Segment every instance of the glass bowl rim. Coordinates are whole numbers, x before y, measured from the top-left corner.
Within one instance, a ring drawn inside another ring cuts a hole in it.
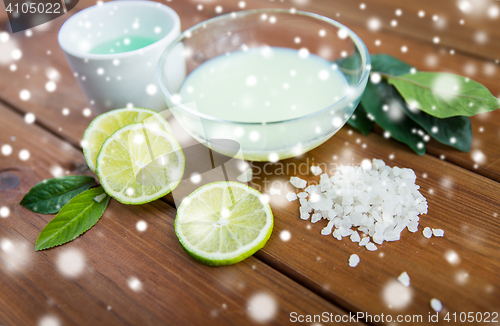
[[[317,14],[309,12],[291,9],[263,8],[265,9],[257,9],[234,12],[218,16],[201,22],[189,28],[183,32],[167,46],[160,58],[157,68],[157,75],[160,88],[164,95],[171,101],[173,96],[168,90],[163,82],[164,71],[163,67],[166,58],[175,45],[184,39],[195,30],[208,27],[209,24],[214,24],[226,20],[232,20],[250,15],[261,14],[281,14],[300,15],[316,19],[330,24],[340,29],[344,29],[348,32],[348,37],[352,40],[355,46],[359,50],[362,61],[363,73],[357,84],[353,87],[351,92],[332,104],[318,111],[299,117],[283,120],[267,122],[242,122],[224,119],[216,117],[194,110],[182,103],[175,105],[194,115],[207,120],[229,124],[242,125],[261,125],[276,124],[301,120],[310,118],[323,113],[350,100],[354,100],[361,88],[365,88],[371,69],[371,60],[370,55],[366,46],[359,36],[346,26],[330,18]],[[344,122],[348,120],[347,117]]]

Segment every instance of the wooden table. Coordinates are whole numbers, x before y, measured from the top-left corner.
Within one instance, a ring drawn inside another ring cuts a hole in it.
[[[270,196],[276,228],[267,246],[252,257],[236,265],[216,268],[199,264],[187,256],[177,241],[173,228],[176,211],[171,196],[143,206],[126,206],[112,200],[102,219],[83,236],[66,245],[41,252],[34,252],[34,244],[39,233],[52,216],[32,213],[18,204],[23,196],[33,185],[60,172],[67,174],[88,173],[80,145],[83,132],[93,117],[84,115],[83,110],[88,106],[57,44],[57,31],[69,15],[96,2],[82,0],[72,12],[33,30],[30,38],[24,33],[10,34],[9,42],[23,51],[21,60],[0,66],[0,145],[10,144],[14,151],[8,156],[0,154],[0,206],[9,208],[10,214],[0,220],[0,325],[203,325],[208,324],[239,325],[254,324],[249,307],[257,295],[262,295],[276,305],[278,311],[269,324],[289,324],[292,311],[300,315],[331,314],[332,320],[361,312],[371,315],[411,316],[422,315],[425,324],[432,310],[429,303],[432,298],[438,298],[444,305],[439,324],[455,324],[442,319],[447,313],[500,312],[500,127],[500,110],[471,118],[474,138],[471,153],[459,152],[431,141],[426,156],[419,156],[395,141],[385,139],[377,132],[365,137],[347,126],[323,145],[301,157],[283,162],[301,163],[306,160],[329,163],[358,164],[365,158],[382,158],[389,164],[415,169],[422,193],[429,201],[429,214],[421,218],[420,231],[426,226],[445,229],[445,237],[426,239],[421,234],[405,231],[400,241],[385,243],[374,253],[346,239],[341,241],[318,234],[323,226],[299,220],[297,202],[289,203],[283,196]],[[500,3],[492,1],[473,1],[473,12],[467,14],[458,9],[456,1],[363,0],[364,6],[357,1],[321,0],[248,0],[245,9],[268,7],[298,8],[329,16],[351,27],[366,43],[371,53],[385,52],[401,58],[421,70],[439,70],[466,75],[487,86],[496,96],[500,96],[499,66],[500,48],[499,19],[487,17],[488,6]],[[224,13],[240,10],[237,0],[173,0],[167,2],[181,17],[183,29],[216,15],[215,7],[221,5]],[[85,264],[83,273],[75,277],[64,276],[58,266],[61,257],[69,257],[70,267],[82,260]],[[56,92],[46,92],[47,69],[55,69],[59,74]],[[405,293],[397,285],[397,277],[405,270],[411,277],[411,285]],[[399,302],[406,295],[412,296],[408,304],[398,310],[388,306],[387,297]],[[378,32],[367,29],[367,20],[373,17],[381,19],[382,27]],[[348,266],[349,256],[354,253],[362,260],[355,269]],[[358,323],[393,325],[397,323],[363,318]],[[139,232],[135,226],[139,220],[147,221],[147,231]],[[27,124],[23,118],[29,112],[37,118],[33,124]],[[31,91],[30,100],[22,100],[19,93],[24,89]],[[281,241],[280,234],[285,229],[291,233],[290,241]],[[26,161],[19,158],[20,150],[29,150],[30,156]],[[0,29],[7,30],[6,15],[3,9]],[[440,44],[433,44],[434,36],[439,36]],[[284,180],[291,175],[271,177]],[[391,20],[397,20],[397,27],[391,27]],[[395,9],[401,9],[402,15],[396,16]],[[404,53],[400,50],[403,45],[409,50]],[[0,43],[0,53],[7,46]]]

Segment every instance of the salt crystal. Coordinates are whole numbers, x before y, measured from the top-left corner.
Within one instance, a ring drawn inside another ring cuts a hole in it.
[[[387,170],[383,170],[380,175],[381,178],[384,179],[388,177],[389,175],[389,171]]]
[[[348,206],[353,204],[354,202],[354,200],[352,196],[343,196],[342,199],[342,205],[344,206]]]
[[[318,213],[314,213],[311,218],[311,222],[314,223],[318,222],[320,219],[321,221],[322,215]]]
[[[94,202],[95,200],[98,204],[99,203],[108,195],[105,193],[103,193],[94,197]]]
[[[342,237],[339,231],[339,229],[335,229],[333,232],[333,237],[334,237],[339,240],[342,240]]]
[[[332,199],[336,199],[339,195],[339,191],[335,189],[330,189],[328,190],[323,194],[327,197]]]
[[[308,197],[309,194],[305,192],[301,192],[297,194],[297,197],[301,199],[306,199],[304,198]]]
[[[432,229],[433,235],[437,237],[443,237],[444,235],[444,230],[440,229]]]
[[[339,224],[339,226],[345,229],[350,229],[352,226],[352,224],[348,216],[345,216],[344,219],[341,220]],[[352,230],[350,230],[351,232],[343,236],[345,236],[350,235],[352,232]],[[347,232],[342,232],[343,234]]]
[[[360,259],[358,255],[356,254],[352,254],[349,259],[349,266],[352,267],[356,267],[360,261]]]
[[[354,211],[354,207],[352,206],[344,206],[343,208],[343,212],[345,216],[346,216]]]
[[[350,228],[340,227],[339,230],[340,235],[343,237],[350,236],[353,232]]]
[[[308,220],[310,216],[310,214],[307,208],[301,207],[300,208],[300,218],[303,220]]]
[[[309,198],[309,202],[312,203],[316,203],[321,200],[321,196],[320,195],[316,193],[311,193],[313,194],[310,194]]]
[[[370,242],[370,237],[365,237],[359,242],[359,246],[364,246]]]
[[[379,159],[373,159],[373,167],[377,169],[381,169],[385,167],[386,165],[384,161]]]
[[[338,204],[334,204],[334,208],[337,213],[338,216],[343,215],[343,211],[344,213],[342,206],[341,206]]]
[[[398,281],[405,286],[408,287],[410,286],[410,278],[407,272],[403,272],[398,278]]]
[[[408,230],[413,233],[416,233],[414,232],[418,231],[418,227],[419,223],[418,221],[411,221],[408,226]]]
[[[427,214],[428,207],[426,199],[419,191],[419,186],[415,184],[416,176],[412,169],[387,166],[382,160],[373,159],[372,161],[364,160],[360,166],[339,166],[332,177],[325,173],[317,166],[310,168],[314,175],[320,175],[319,185],[313,183],[308,186],[305,180],[295,177],[290,178],[291,184],[298,188],[306,188],[296,195],[292,193],[287,194],[287,200],[295,200],[298,196],[300,204],[300,217],[308,220],[312,213],[311,221],[316,223],[322,219],[328,219],[328,224],[320,232],[324,235],[331,234],[333,229],[333,236],[340,240],[344,237],[350,236],[351,242],[359,242],[360,247],[366,245],[368,250],[377,250],[375,243],[381,244],[385,241],[398,241],[406,228],[411,232],[417,232],[420,218],[419,214]],[[438,229],[424,231],[425,236],[439,235],[442,230]],[[363,232],[368,236],[360,240],[359,232]]]
[[[327,219],[328,219],[329,213],[329,211],[327,210],[318,210],[316,211],[320,214],[322,218]]]
[[[428,207],[426,203],[419,203],[416,207],[417,210],[422,214],[427,214],[427,211]]]
[[[324,235],[328,235],[332,233],[332,231],[334,224],[333,220],[332,220],[330,221],[329,221],[326,227],[321,230],[321,234]]]
[[[389,231],[384,234],[384,240],[387,241],[396,241],[400,240],[400,233],[396,231]]]
[[[296,193],[292,192],[288,192],[286,196],[286,199],[290,202],[294,201],[298,198],[297,197]]]
[[[292,177],[290,178],[290,182],[294,187],[298,188],[302,188],[306,187],[307,183],[307,181],[297,177]]]
[[[353,242],[358,242],[360,241],[360,237],[358,232],[356,231],[355,231],[351,234],[350,239]]]
[[[361,205],[356,205],[354,208],[355,211],[358,212],[364,213],[369,211],[369,207]]]
[[[418,216],[418,211],[414,210],[410,210],[407,214],[407,216],[411,221],[416,220],[418,221],[418,219],[416,219]]]
[[[394,232],[398,234],[400,234],[408,225],[409,224],[409,220],[405,219],[400,219],[397,223],[396,227],[394,228]]]
[[[304,189],[306,192],[310,194],[316,193],[320,192],[318,190],[318,186],[314,185],[311,185]]]
[[[333,204],[332,200],[328,199],[320,199],[319,201],[311,205],[315,209],[327,211],[331,209],[333,205]]]
[[[423,231],[423,233],[424,237],[429,238],[431,238],[433,234],[432,230],[430,229],[432,228],[426,227],[425,227]]]
[[[307,210],[307,212],[311,212],[312,210],[311,204],[305,199],[301,198],[299,198],[299,202],[301,206],[304,210]]]
[[[320,181],[327,182],[331,182],[329,175],[326,173],[324,173],[320,175]]]
[[[323,192],[329,191],[332,186],[332,182],[331,182],[329,177],[328,174],[325,173],[320,176],[320,190]]]
[[[431,307],[434,311],[439,312],[442,310],[443,306],[440,300],[436,299],[437,298],[432,298],[430,301],[430,303]]]
[[[351,222],[354,226],[360,226],[363,218],[363,214],[358,212],[353,212],[350,214]]]
[[[372,168],[372,162],[370,162],[370,161],[366,159],[362,161],[361,166],[362,170],[367,171],[371,170]]]
[[[370,195],[364,192],[363,192],[358,195],[358,199],[362,206],[367,206],[370,204],[368,204],[370,199]]]
[[[377,232],[376,230],[375,233],[373,237],[372,238],[373,242],[377,243],[378,244],[382,244],[384,240],[384,236],[382,232],[382,231]]]
[[[410,182],[413,183],[416,181],[416,176],[413,170],[404,168],[406,169],[402,169],[403,171],[400,178],[405,179]]]
[[[316,176],[320,175],[323,171],[322,170],[319,166],[311,166],[311,168],[310,168],[312,173]]]

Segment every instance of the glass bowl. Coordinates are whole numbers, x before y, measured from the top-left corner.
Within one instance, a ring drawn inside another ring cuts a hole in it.
[[[240,146],[239,158],[257,161],[274,161],[284,159],[302,154],[322,144],[336,133],[347,121],[353,113],[359,102],[367,83],[371,67],[369,53],[365,45],[357,35],[345,26],[329,18],[316,14],[294,10],[278,9],[262,9],[236,12],[216,17],[196,25],[182,33],[163,53],[158,66],[159,84],[167,105],[176,119],[188,133],[200,142],[210,147],[211,141],[218,139],[235,140]],[[184,81],[191,72],[206,61],[231,52],[263,46],[288,48],[298,50],[305,48],[311,53],[329,61],[334,69],[340,69],[349,84],[349,90],[346,95],[320,110],[300,117],[281,121],[263,122],[240,122],[222,119],[198,111],[196,101],[184,104],[178,93]],[[224,154],[233,156],[234,148],[224,149],[224,146],[215,146],[214,150]]]

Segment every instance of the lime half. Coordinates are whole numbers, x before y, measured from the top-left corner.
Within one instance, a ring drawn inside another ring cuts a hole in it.
[[[173,136],[156,124],[138,123],[121,128],[109,137],[102,146],[97,159],[97,172],[102,186],[109,195],[124,204],[141,204],[153,201],[169,193],[178,185],[184,172],[185,160],[181,147]]]
[[[90,123],[84,134],[82,145],[86,161],[89,167],[92,171],[96,172],[96,165],[98,153],[106,139],[122,127],[140,122],[145,122],[149,124],[158,124],[164,130],[171,132],[170,126],[168,123],[160,114],[153,110],[141,108],[124,108],[120,109],[112,110],[97,117]]]
[[[250,256],[263,247],[271,235],[273,227],[273,217],[270,206],[260,192],[243,184],[235,182],[215,182],[203,186],[196,190],[183,200],[177,212],[175,223],[175,231],[182,246],[190,256],[199,261],[211,266],[235,264]]]

